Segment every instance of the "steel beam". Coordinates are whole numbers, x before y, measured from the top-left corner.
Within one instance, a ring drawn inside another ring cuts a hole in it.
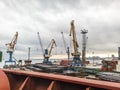
[[[110,82],[105,81],[95,80],[88,79],[75,77],[62,75],[58,75],[49,73],[36,72],[30,71],[13,70],[2,69],[6,74],[10,82],[11,89],[14,90],[19,90],[15,88],[14,87],[11,83],[12,83],[12,80],[15,84],[15,81],[17,82],[21,81],[23,82],[17,83],[20,85],[16,85],[19,89],[20,87],[25,81],[27,77],[29,77],[29,81],[28,79],[25,85],[24,84],[23,90],[106,90],[110,89],[115,90],[120,90],[120,83]],[[19,77],[18,81],[15,80],[18,77]],[[12,79],[11,77],[12,75]]]

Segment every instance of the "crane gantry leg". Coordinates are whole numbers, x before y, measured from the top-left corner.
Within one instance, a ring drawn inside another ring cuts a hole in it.
[[[12,58],[13,52],[11,51],[7,52],[9,53],[9,60],[7,61],[5,61],[5,66],[6,64],[7,63],[14,63],[16,66],[16,60],[15,62]]]
[[[73,62],[72,66],[83,66],[83,62],[80,60],[80,56],[79,55],[75,55],[73,58]]]

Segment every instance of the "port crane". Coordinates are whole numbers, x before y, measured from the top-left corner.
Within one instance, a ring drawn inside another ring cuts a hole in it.
[[[51,55],[53,48],[57,46],[56,43],[54,39],[52,39],[50,43],[46,49],[45,48],[44,59],[43,63],[48,64],[52,64],[51,60],[50,62],[49,59],[52,55]],[[50,48],[48,51],[49,46]]]
[[[41,48],[43,56],[44,57],[43,64],[52,64],[52,62],[48,59],[53,55],[51,55],[53,48],[57,46],[55,40],[53,38],[50,43],[46,49],[43,49],[43,47],[39,33],[38,31],[37,35],[38,34],[39,41]],[[49,50],[47,49],[50,48]]]
[[[69,47],[66,47],[66,43],[63,32],[61,32],[63,40],[65,50],[68,56],[68,61],[70,58],[70,52]]]
[[[70,24],[71,24],[70,33],[70,35],[72,38],[73,43],[74,51],[72,54],[73,58],[73,66],[82,66],[83,64],[81,60],[80,59],[80,52],[78,50],[79,46],[77,41],[75,29],[74,22],[74,20],[72,20]]]
[[[8,62],[14,62],[15,66],[16,64],[16,60],[15,62],[12,58],[14,57],[12,56],[15,49],[15,46],[17,42],[18,37],[18,33],[17,31],[13,38],[11,42],[4,45],[8,46],[7,53],[9,53],[9,60],[4,62],[6,63],[5,64]]]

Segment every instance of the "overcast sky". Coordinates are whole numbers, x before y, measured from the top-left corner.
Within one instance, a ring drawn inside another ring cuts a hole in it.
[[[19,34],[18,39],[18,41],[15,48],[14,56],[18,59],[23,59],[27,58],[28,52],[28,47],[31,47],[31,57],[34,57],[42,54],[38,39],[37,32],[40,32],[40,34],[43,46],[45,48],[47,47],[53,37],[56,41],[57,45],[57,49],[54,49],[54,54],[61,54],[61,53],[65,54],[65,51],[62,37],[61,32],[64,32],[64,36],[66,40],[67,45],[70,46],[71,43],[69,35],[70,31],[70,22],[71,20],[75,20],[75,28],[77,35],[77,39],[80,46],[79,50],[81,53],[81,46],[82,42],[81,37],[81,29],[85,29],[88,30],[87,37],[88,35],[87,49],[87,53],[91,55],[93,51],[95,55],[96,54],[103,54],[107,55],[114,54],[118,52],[117,49],[120,44],[120,35],[119,37],[120,31],[120,0],[0,0],[0,50],[3,51],[3,59],[4,59],[8,58],[8,54],[6,52],[7,48],[4,44],[11,42],[12,39],[17,30]]]

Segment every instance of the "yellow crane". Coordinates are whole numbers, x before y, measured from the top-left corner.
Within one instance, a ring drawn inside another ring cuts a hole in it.
[[[74,52],[72,53],[73,59],[73,65],[76,66],[82,66],[82,61],[80,59],[80,52],[78,52],[79,45],[78,44],[76,36],[75,28],[74,24],[74,20],[72,20],[70,24],[71,25],[70,32],[70,36],[72,36],[73,45],[74,49]]]
[[[9,61],[5,61],[5,63],[8,62],[14,62],[16,65],[16,62],[12,60],[13,57],[12,56],[15,49],[15,46],[17,42],[18,37],[18,33],[17,31],[13,38],[11,42],[6,44],[4,44],[8,46],[7,53],[9,53]]]

